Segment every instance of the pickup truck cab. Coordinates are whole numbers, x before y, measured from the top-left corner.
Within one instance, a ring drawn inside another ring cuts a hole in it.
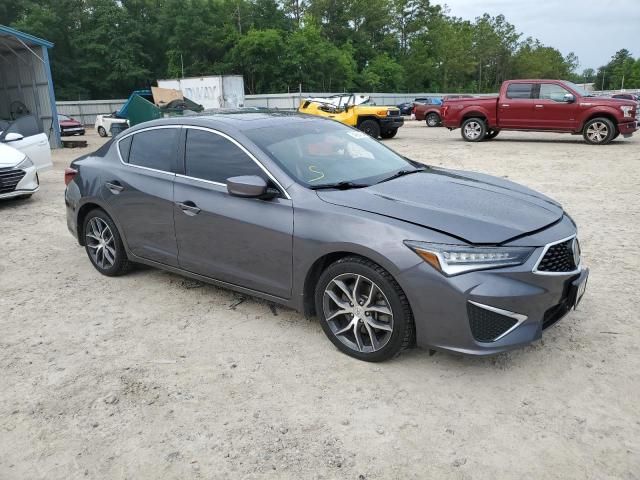
[[[577,85],[567,81],[553,80],[511,80],[503,83],[498,97],[481,97],[445,100],[441,108],[442,124],[451,130],[461,128],[462,137],[468,141],[475,142],[494,138],[502,130],[514,130],[582,134],[587,143],[597,145],[608,144],[621,134],[625,137],[631,136],[638,128],[636,116],[637,106],[635,102],[594,96]]]

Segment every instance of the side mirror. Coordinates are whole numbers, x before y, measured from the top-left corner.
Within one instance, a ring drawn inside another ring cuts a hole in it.
[[[20,133],[10,132],[12,133],[7,133],[3,140],[2,141],[6,143],[18,141],[24,139],[23,135],[19,134]]]
[[[566,94],[565,94],[563,98],[564,102],[569,103],[573,103],[575,100],[575,98],[573,94],[568,93]]]
[[[255,175],[243,176],[232,177],[227,179],[227,190],[229,194],[240,197],[249,198],[269,198],[274,195],[269,188],[267,182],[262,178]]]

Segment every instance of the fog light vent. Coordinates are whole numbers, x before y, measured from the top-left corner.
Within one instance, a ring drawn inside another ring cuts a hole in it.
[[[519,323],[518,319],[483,308],[469,302],[467,305],[470,328],[473,336],[478,342],[493,342],[505,334]]]

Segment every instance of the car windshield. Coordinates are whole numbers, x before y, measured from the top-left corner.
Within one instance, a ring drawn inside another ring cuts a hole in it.
[[[563,83],[572,89],[576,92],[581,96],[588,97],[593,97],[594,95],[582,87],[572,82],[567,81],[563,81]]]
[[[264,151],[284,170],[299,183],[310,188],[341,184],[337,187],[368,186],[395,175],[400,172],[419,170],[417,165],[404,158],[362,132],[330,121],[322,121],[303,122],[283,128],[279,126],[266,127],[243,131],[245,135]]]

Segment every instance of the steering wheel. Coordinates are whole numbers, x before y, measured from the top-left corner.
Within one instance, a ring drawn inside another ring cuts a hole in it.
[[[31,113],[28,108],[23,102],[17,100],[10,103],[10,115],[12,120],[15,120],[23,116],[28,115]]]

